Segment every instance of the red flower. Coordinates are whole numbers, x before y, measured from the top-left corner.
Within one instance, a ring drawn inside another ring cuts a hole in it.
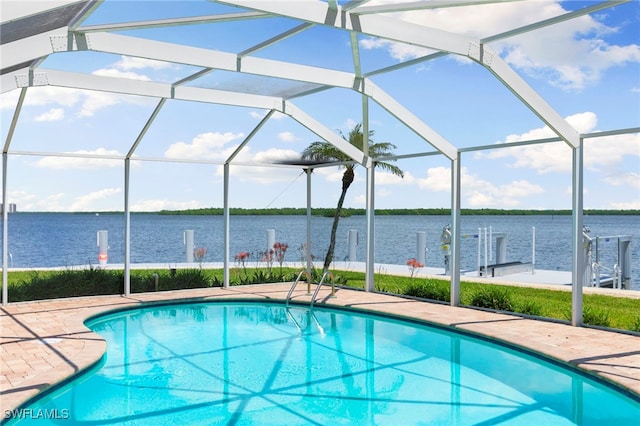
[[[236,261],[244,261],[249,258],[250,254],[249,252],[244,251],[242,252],[237,253],[234,258]]]
[[[406,263],[409,268],[411,278],[412,277],[413,277],[417,270],[425,266],[415,258],[410,258]]]

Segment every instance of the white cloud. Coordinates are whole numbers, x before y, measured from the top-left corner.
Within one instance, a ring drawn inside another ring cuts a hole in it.
[[[249,112],[250,117],[261,120],[262,119],[266,116],[268,112],[267,110],[263,110],[257,111],[254,110]],[[276,111],[270,118],[270,120],[280,120],[286,117],[287,117],[287,115]]]
[[[541,186],[533,184],[525,180],[520,180],[501,185],[496,185],[480,178],[476,175],[470,174],[464,166],[461,171],[462,196],[468,205],[473,208],[500,206],[502,208],[511,208],[519,205],[521,199],[534,195],[544,193],[544,189]],[[423,189],[428,189],[435,192],[451,192],[451,169],[443,166],[428,169],[426,178],[418,179],[418,186]]]
[[[156,70],[161,69],[170,68],[175,66],[171,63],[154,60],[135,57],[122,56],[120,60],[114,64],[114,67],[124,70],[139,69],[143,69],[148,68]]]
[[[607,183],[612,186],[628,186],[633,189],[640,190],[640,173],[629,172],[621,174],[606,176],[603,180]],[[638,195],[638,192],[635,193]]]
[[[71,205],[68,210],[71,211],[91,211],[100,210],[103,208],[97,207],[99,202],[99,201],[107,199],[119,194],[121,192],[121,188],[107,188],[97,191],[81,196],[77,197]]]
[[[382,198],[390,196],[393,192],[386,188],[378,188],[376,192],[376,197],[380,197]]]
[[[25,99],[25,106],[59,105],[67,108],[71,108],[80,105],[78,117],[92,117],[98,110],[121,103],[145,104],[150,101],[142,97],[124,95],[94,91],[86,91],[75,89],[44,86],[30,88]],[[92,71],[93,75],[147,81],[151,80],[148,76],[130,71],[134,69],[159,69],[174,66],[170,64],[146,59],[123,57],[108,67]],[[18,90],[2,95],[0,102],[0,108],[15,108],[18,96]],[[43,119],[37,121],[52,121]]]
[[[324,167],[322,168],[314,169],[314,174],[316,174],[324,177],[327,182],[341,182],[344,172],[344,168],[332,167]]]
[[[28,106],[42,106],[51,104],[55,104],[67,107],[75,106],[80,101],[83,96],[83,92],[79,90],[47,86],[37,86],[29,89],[23,105]],[[19,95],[19,91],[15,90],[10,92],[4,93],[0,96],[0,107],[3,109],[15,109]]]
[[[287,142],[294,142],[298,140],[298,139],[292,132],[286,131],[278,134],[278,138],[280,141]]]
[[[583,17],[571,23],[550,27],[550,29],[516,37],[511,40],[499,44],[501,52],[507,62],[533,76],[550,81],[551,84],[564,89],[581,89],[599,80],[604,72],[610,68],[640,61],[640,46],[634,44],[626,46],[609,45],[603,39],[599,38],[597,33],[605,33],[611,30],[589,17]],[[543,47],[553,44],[554,50]]]
[[[197,159],[217,161],[225,161],[237,146],[229,144],[243,137],[245,134],[228,132],[223,133],[217,132],[208,132],[199,134],[189,143],[179,142],[173,144],[165,151],[164,156],[171,159]]]
[[[415,183],[416,179],[410,172],[404,172],[404,177],[397,176],[389,172],[380,171],[376,171],[375,180],[375,185],[406,185]]]
[[[122,103],[128,103],[140,105],[145,105],[149,103],[149,99],[143,97],[117,94],[94,91],[86,91],[74,89],[44,86],[30,88],[25,99],[24,105],[29,107],[36,106],[54,105],[65,107],[61,110],[65,116],[65,110],[79,106],[77,116],[82,117],[91,117],[98,111],[106,107]],[[17,102],[19,91],[13,91],[8,93],[3,94],[0,100],[0,108],[5,109],[11,109],[15,108]],[[55,110],[62,108],[52,108]]]
[[[477,153],[474,158],[479,159],[513,159],[507,166],[515,168],[528,168],[536,170],[539,174],[571,172],[572,168],[571,148],[563,142],[558,142],[501,149]],[[602,167],[609,169],[619,165],[625,156],[640,156],[640,134],[624,134],[622,135],[608,136],[586,139],[584,143],[584,164],[588,170],[597,171]],[[597,117],[591,111],[566,117],[567,122],[580,133],[596,133]],[[530,130],[520,135],[514,134],[507,136],[504,142],[516,142],[546,138],[555,136],[554,132],[547,126]]]
[[[104,69],[100,69],[93,72],[92,74],[95,75],[107,77],[122,78],[144,81],[150,81],[150,77],[129,71],[125,71],[115,68],[106,68]]]
[[[68,153],[70,154],[81,155],[84,157],[58,157],[56,156],[44,157],[36,161],[33,166],[40,168],[46,168],[54,170],[85,169],[92,169],[120,167],[124,167],[124,160],[114,159],[88,158],[84,156],[112,156],[123,157],[123,155],[116,150],[108,150],[104,148],[99,148],[95,150],[80,150]]]
[[[585,165],[588,169],[596,171],[602,166],[609,169],[617,167],[623,160],[624,157],[631,156],[640,157],[640,133],[635,134],[629,134],[612,136],[608,136],[596,139],[590,139],[585,141]]]
[[[570,185],[565,188],[564,193],[567,197],[572,197],[573,193],[573,189],[571,185]],[[589,192],[588,188],[584,187],[583,190],[583,195],[585,195],[589,194],[590,190]]]
[[[373,38],[363,38],[359,43],[362,48],[366,50],[377,49],[386,49],[392,58],[402,62],[403,61],[427,55],[434,52],[434,50],[418,46],[405,44],[391,41],[390,40]]]
[[[147,200],[141,200],[136,202],[131,205],[131,211],[143,212],[147,212],[165,210],[180,210],[201,208],[206,207],[200,202],[195,200],[185,201],[178,201],[166,199],[151,199]]]
[[[248,181],[257,182],[265,185],[275,182],[289,182],[301,175],[301,169],[270,167],[253,166],[245,166],[231,167],[230,173],[244,181]],[[274,148],[254,153],[246,147],[236,158],[238,163],[257,163],[276,164],[280,162],[299,159],[300,155],[297,151]],[[222,173],[221,166],[218,174]]]
[[[346,136],[358,123],[359,125],[359,121],[357,121],[351,118],[348,118],[342,127],[344,130],[343,132]]]
[[[58,121],[64,119],[64,109],[60,108],[53,108],[46,112],[35,117],[35,121],[41,122],[45,122]]]
[[[603,37],[618,31],[598,21],[590,14],[575,19],[493,43],[492,47],[513,66],[562,89],[580,89],[600,79],[603,72],[612,67],[640,61],[640,46],[636,44],[622,46],[609,44]],[[529,1],[487,4],[470,7],[457,7],[387,14],[403,20],[463,35],[480,38],[496,34],[521,26],[551,18],[566,13],[559,2],[545,2]],[[401,61],[424,55],[426,50],[404,44],[375,39],[363,39],[360,44],[365,49],[386,49],[391,57]],[[368,4],[394,3],[386,0]]]
[[[436,192],[450,192],[451,188],[451,172],[449,168],[441,166],[427,169],[427,177],[418,179],[418,186],[423,189],[429,189]]]
[[[356,205],[360,205],[365,206],[366,204],[366,196],[365,194],[361,194],[354,197],[353,198],[353,203]]]
[[[120,103],[123,97],[111,93],[93,92],[91,94],[86,96],[82,104],[78,114],[81,117],[92,117],[97,111],[110,106],[115,105]]]
[[[58,193],[47,195],[35,194],[24,191],[8,191],[8,199],[10,203],[16,203],[20,211],[64,211],[65,207],[61,203],[65,196],[65,193]]]
[[[541,194],[545,192],[541,186],[533,184],[523,180],[511,182],[507,184],[496,186],[489,182],[478,179],[470,175],[466,180],[463,176],[463,185],[462,196],[465,197],[470,207],[475,208],[501,206],[499,207],[509,208],[519,206],[521,199],[534,195]],[[475,185],[468,185],[472,179]]]
[[[277,182],[288,182],[295,178],[301,174],[301,170],[297,168],[286,168],[274,166],[280,162],[285,162],[299,159],[300,155],[297,151],[291,150],[273,148],[263,151],[253,152],[250,147],[246,147],[240,151],[231,164],[230,171],[230,175],[238,178],[242,181],[247,181],[267,184]],[[218,177],[223,176],[223,166],[218,166],[215,173]],[[225,151],[225,160],[236,147],[235,146]],[[271,165],[269,166],[260,166],[255,163],[263,163]]]
[[[252,156],[251,160],[256,162],[271,163],[269,164],[276,163],[283,161],[288,161],[300,159],[300,155],[297,151],[291,150],[273,148],[265,151],[258,152]]]

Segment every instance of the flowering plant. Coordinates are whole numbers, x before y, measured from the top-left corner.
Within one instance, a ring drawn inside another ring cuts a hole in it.
[[[200,269],[202,269],[202,264],[205,257],[207,253],[207,248],[203,247],[199,247],[194,249],[194,258],[199,264]]]
[[[247,261],[250,256],[250,253],[245,251],[241,251],[234,256],[234,260],[238,263],[243,266],[245,266],[245,262]]]
[[[280,266],[280,272],[282,275],[282,270],[283,264],[287,249],[288,249],[288,244],[284,243],[276,242],[273,247],[273,252],[275,256],[275,258],[278,262]]]
[[[410,258],[406,263],[409,269],[410,273],[410,277],[413,278],[417,271],[423,267],[425,266],[415,258]]]
[[[272,267],[274,260],[274,250],[272,249],[268,249],[270,250],[260,253],[262,256],[260,260],[261,262],[265,262],[268,272],[271,273]]]

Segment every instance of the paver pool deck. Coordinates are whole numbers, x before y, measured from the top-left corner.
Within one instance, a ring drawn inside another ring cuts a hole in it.
[[[97,296],[30,302],[13,303],[1,308],[0,325],[0,396],[2,413],[16,408],[38,393],[93,365],[103,356],[107,346],[102,338],[85,327],[84,322],[89,317],[114,310],[150,303],[173,301],[237,299],[284,300],[290,287],[289,283],[229,287],[134,294],[130,296]],[[317,305],[343,306],[422,320],[482,335],[541,353],[554,359],[593,373],[640,396],[640,336],[525,318],[517,316],[414,300],[383,294],[337,288],[337,297],[331,298],[328,288],[323,287],[318,297]],[[301,284],[293,295],[293,301],[304,302],[309,300],[305,286]]]

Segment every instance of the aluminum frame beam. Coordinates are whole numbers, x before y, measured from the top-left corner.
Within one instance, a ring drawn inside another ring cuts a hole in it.
[[[130,232],[131,227],[130,210],[130,159],[128,156],[124,162],[124,288],[123,290],[124,296],[129,296],[131,291],[130,280],[130,267],[131,263],[130,254],[131,253],[130,246],[131,233]]]
[[[458,149],[446,139],[432,129],[401,104],[370,80],[366,79],[364,86],[364,90],[365,94],[375,101],[382,107],[429,143],[436,149],[445,155],[449,159],[456,159]]]
[[[608,0],[602,2],[554,17],[497,34],[481,39],[481,43],[487,43],[511,37],[528,32],[577,18],[591,13],[609,8],[619,4],[627,3],[632,0]]]
[[[229,156],[226,160],[225,164],[230,164],[233,160],[242,150],[257,133],[268,121],[271,117],[274,114],[275,110],[270,110],[262,119],[258,124],[247,136],[239,145]]]
[[[8,69],[17,65],[28,63],[47,56],[55,52],[51,43],[52,37],[60,36],[62,34],[66,34],[67,27],[52,30],[29,37],[17,40],[13,42],[2,44],[2,69]]]
[[[6,306],[8,302],[8,215],[9,208],[7,195],[8,161],[8,152],[26,95],[27,89],[22,89],[16,105],[12,119],[2,151],[2,203],[3,207],[2,216],[3,217],[2,230],[3,239],[2,244],[2,305]]]
[[[522,0],[441,0],[433,0],[426,2],[415,2],[397,3],[373,6],[363,6],[352,9],[352,13],[360,15],[370,14],[387,13],[410,11],[416,10],[439,9],[446,8],[488,4],[513,2]]]
[[[15,88],[46,85],[87,90],[93,90],[123,94],[190,101],[263,109],[275,109],[280,111],[282,107],[282,98],[275,97],[185,86],[175,87],[171,84],[112,77],[45,69],[41,69],[30,78],[29,72],[22,74],[18,73],[14,74],[15,80]]]
[[[459,152],[457,157],[451,160],[451,230],[452,234],[451,239],[451,260],[450,269],[451,273],[450,292],[450,306],[459,306],[461,301],[460,294],[460,278],[461,234],[460,230],[461,214],[461,155]]]
[[[185,64],[207,68],[246,73],[251,74],[337,87],[353,88],[354,77],[352,73],[286,62],[246,56],[242,57],[236,54],[177,44],[108,33],[94,33],[88,34],[74,33],[72,43],[68,43],[66,35],[57,37],[55,52],[75,50],[87,50],[138,57],[166,62]]]
[[[304,23],[295,27],[276,36],[262,42],[243,51],[238,54],[239,57],[244,57],[266,48],[295,35],[305,31],[314,25],[310,23]]]
[[[7,187],[7,182],[8,154],[5,152],[2,153],[2,199],[3,207],[2,215],[3,219],[2,230],[3,239],[2,244],[2,305],[7,307],[8,303],[8,227],[8,220]]]
[[[583,155],[583,144],[581,139],[579,146],[572,149],[572,240],[572,309],[571,324],[574,326],[580,326],[583,322],[583,296],[584,264],[585,260],[582,254],[583,240],[582,232],[583,228],[583,170],[584,166]]]
[[[46,0],[46,7],[43,8],[43,2],[39,2],[19,1],[20,5],[19,8],[13,8],[3,7],[2,22],[12,21],[29,17],[47,11],[64,8],[65,7],[77,3],[81,3],[87,0]]]
[[[19,87],[16,81],[18,75],[19,76],[28,75],[29,71],[29,67],[25,67],[20,69],[0,75],[0,93],[5,93],[14,90],[18,89]]]
[[[266,12],[281,16],[354,31],[365,34],[408,43],[462,55],[467,55],[469,43],[477,40],[473,38],[441,30],[418,25],[379,15],[359,15],[351,11],[333,10],[327,3],[313,0],[290,2],[258,0],[237,0],[225,3],[254,10]]]
[[[532,88],[498,55],[485,45],[478,45],[476,50],[470,52],[469,57],[477,61],[485,67],[515,95],[525,105],[566,142],[574,149],[580,145],[579,133],[562,117]]]
[[[95,32],[101,32],[159,28],[174,26],[178,26],[213,23],[270,17],[268,14],[257,12],[245,12],[241,13],[232,13],[215,15],[199,16],[142,21],[124,22],[107,24],[89,25],[75,28],[75,31],[85,34]]]
[[[348,142],[310,116],[290,102],[285,100],[283,112],[314,133],[324,140],[332,144],[346,155],[367,168],[371,163],[371,159],[353,145]]]
[[[224,163],[223,168],[223,219],[224,223],[223,230],[223,288],[228,289],[230,285],[230,265],[229,261],[230,251],[230,218],[229,197],[230,163]]]

